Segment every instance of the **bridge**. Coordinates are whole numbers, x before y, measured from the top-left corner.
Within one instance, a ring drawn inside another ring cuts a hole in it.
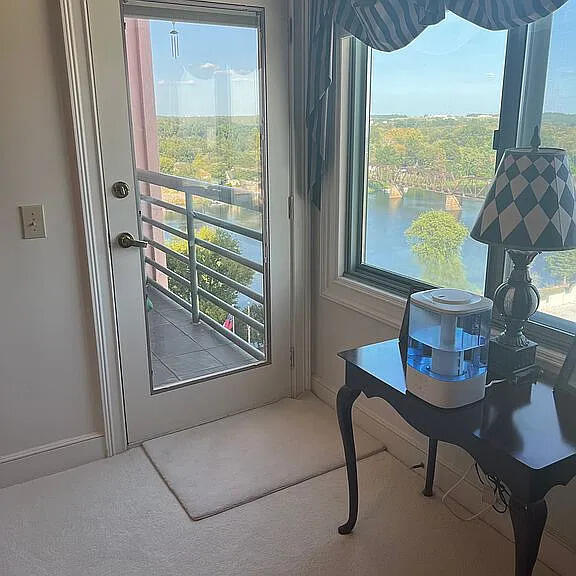
[[[445,195],[445,210],[460,210],[462,198],[484,199],[489,181],[475,176],[460,177],[450,172],[415,166],[399,168],[392,166],[371,165],[368,169],[369,179],[387,183],[387,187],[390,198],[401,199],[410,188],[418,188],[440,194]]]

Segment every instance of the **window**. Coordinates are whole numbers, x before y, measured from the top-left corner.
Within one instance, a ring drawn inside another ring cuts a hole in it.
[[[576,65],[571,57],[576,51],[576,0],[571,0],[554,15],[527,27],[498,32],[485,30],[452,14],[438,25],[429,28],[404,49],[391,53],[372,51],[355,39],[350,44],[350,138],[348,172],[348,230],[346,274],[403,295],[413,290],[437,286],[462,288],[490,295],[504,277],[504,250],[487,247],[468,237],[504,149],[523,143],[535,124],[541,123],[543,146],[566,147],[576,170]],[[541,309],[532,328],[542,341],[565,344],[567,333],[576,332],[576,251],[540,255],[531,270],[542,295]]]
[[[493,133],[498,127],[506,38],[505,32],[491,33],[455,16],[448,16],[442,27],[432,27],[403,50],[391,53],[374,52],[372,56],[367,179],[364,195],[365,206],[363,263],[435,285],[443,285],[483,292],[488,248],[468,237],[468,230],[473,224],[493,172],[496,156],[492,146]]]
[[[576,62],[573,57],[576,52],[576,3],[572,0],[554,14],[551,27],[548,61],[541,64],[545,75],[545,86],[541,127],[542,146],[565,148],[570,158],[573,171],[576,167]],[[542,254],[532,265],[532,276],[541,293],[540,311],[559,319],[576,322],[576,250],[563,252]]]

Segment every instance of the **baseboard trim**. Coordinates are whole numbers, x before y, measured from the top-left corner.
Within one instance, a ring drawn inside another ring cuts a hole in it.
[[[354,421],[363,429],[385,443],[388,452],[409,467],[418,462],[426,462],[426,445],[418,441],[417,437],[413,437],[383,419],[380,415],[366,407],[362,402],[357,402],[354,411]],[[563,576],[571,575],[576,562],[576,553],[562,537],[547,529],[542,540],[539,559],[551,569]],[[472,513],[476,513],[483,507],[481,490],[474,483],[466,480],[453,495],[457,502]],[[463,470],[457,469],[452,462],[447,462],[439,455],[437,463],[436,486],[442,491],[453,485],[458,478],[462,476]],[[481,519],[512,542],[514,537],[508,515],[488,513]],[[312,392],[323,401],[335,409],[337,389],[330,387],[315,374],[312,378]],[[414,472],[423,477],[423,471],[418,470]]]
[[[5,487],[55,473],[106,457],[106,445],[104,435],[97,433],[92,433],[58,441],[0,457],[0,489]]]

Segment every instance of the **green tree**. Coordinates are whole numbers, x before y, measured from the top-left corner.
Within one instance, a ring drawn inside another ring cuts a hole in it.
[[[197,262],[241,284],[248,286],[252,283],[254,272],[241,264],[197,245],[196,250]],[[210,293],[232,306],[236,306],[238,301],[238,291],[207,274],[198,273],[198,285]],[[196,237],[240,254],[239,242],[229,233],[220,229],[205,226],[196,231]],[[222,325],[227,316],[227,312],[206,299],[199,297],[200,310]],[[188,265],[168,254],[166,262],[169,269],[186,278],[190,277]],[[190,303],[190,295],[186,288],[169,277],[168,281],[169,289]],[[187,255],[188,249],[187,243],[184,239],[176,238],[166,243],[168,247],[179,253]]]
[[[548,268],[551,274],[561,282],[565,284],[572,284],[576,282],[576,249],[567,251],[553,252],[546,254],[545,259]]]
[[[411,248],[421,264],[424,272],[423,279],[433,285],[460,288],[469,287],[462,261],[461,250],[464,241],[468,235],[469,230],[450,213],[437,210],[432,210],[419,215],[405,232],[406,236],[411,244]]]
[[[158,117],[157,122],[160,171],[174,175],[198,179],[214,183],[232,184],[236,180],[259,182],[261,169],[260,138],[260,126],[258,116],[248,117],[206,117],[202,118],[186,117]]]

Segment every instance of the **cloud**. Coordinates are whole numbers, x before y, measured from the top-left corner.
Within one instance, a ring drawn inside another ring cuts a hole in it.
[[[206,80],[210,79],[218,75],[218,76],[227,75],[231,77],[244,76],[249,76],[255,72],[255,69],[241,68],[236,69],[234,68],[223,67],[211,62],[205,62],[201,64],[186,66],[186,71],[189,75],[199,79]]]
[[[166,80],[162,79],[158,81],[157,80],[157,85],[160,86],[169,85],[167,86],[189,85],[193,85],[197,82],[193,79],[171,80]]]
[[[220,70],[219,66],[210,62],[206,62],[198,65],[186,66],[186,70],[188,74],[200,79],[207,80],[213,77],[216,72]]]

